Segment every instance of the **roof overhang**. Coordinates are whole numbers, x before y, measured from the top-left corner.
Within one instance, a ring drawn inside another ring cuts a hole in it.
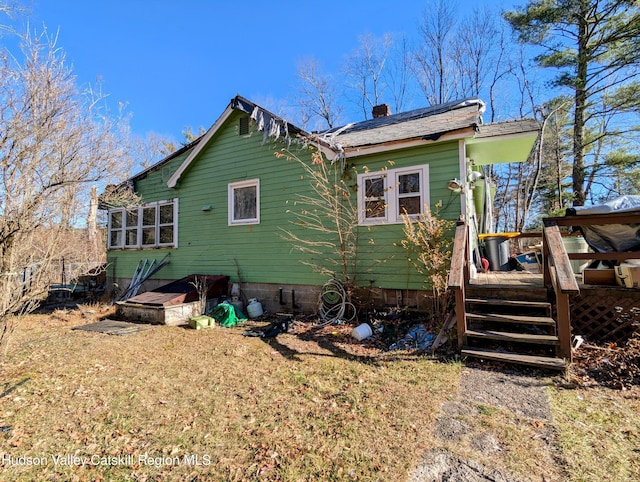
[[[189,154],[176,171],[167,182],[168,188],[175,188],[180,179],[191,164],[205,148],[213,137],[235,111],[240,111],[250,115],[265,138],[277,139],[282,138],[288,147],[291,136],[304,142],[314,144],[330,161],[338,158],[340,153],[337,147],[313,134],[308,133],[265,109],[240,96],[235,96],[225,110],[206,133],[202,136],[201,140]]]
[[[472,138],[466,140],[466,157],[473,159],[476,165],[525,162],[528,158],[539,134],[537,124],[531,120],[522,120],[481,126],[479,134]]]
[[[344,148],[345,157],[350,158],[391,151],[401,149],[424,146],[430,144],[469,138],[468,137],[474,133],[474,127],[466,129],[462,129],[451,132],[441,134],[436,138],[426,138],[424,137],[387,142],[379,144]]]

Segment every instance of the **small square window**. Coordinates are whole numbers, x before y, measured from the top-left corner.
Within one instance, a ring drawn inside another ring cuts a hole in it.
[[[253,180],[229,184],[228,193],[229,225],[242,224],[259,224],[259,179]]]

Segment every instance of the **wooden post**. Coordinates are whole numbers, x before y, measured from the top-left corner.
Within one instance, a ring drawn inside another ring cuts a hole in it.
[[[457,323],[457,330],[458,348],[462,349],[464,342],[464,338],[467,328],[466,324],[466,320],[465,297],[464,288],[455,291],[455,308]]]
[[[466,332],[465,286],[468,279],[468,268],[467,264],[468,246],[468,231],[467,226],[463,219],[457,223],[452,252],[452,257],[448,283],[449,288],[454,291],[455,299],[455,307],[458,343],[459,348],[463,347],[464,336]]]
[[[569,299],[569,295],[566,293],[557,293],[557,300],[558,332],[557,334],[559,342],[559,355],[570,363],[572,360],[571,335],[571,321]]]
[[[547,239],[546,232],[546,228],[543,231],[543,240],[542,253],[543,261],[542,265],[543,271],[543,283],[546,288],[548,288],[552,286],[551,276],[550,271],[550,260],[549,243]]]

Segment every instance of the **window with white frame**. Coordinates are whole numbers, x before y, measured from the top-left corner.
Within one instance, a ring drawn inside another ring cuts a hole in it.
[[[405,168],[391,169],[375,172],[370,172],[358,175],[358,211],[360,224],[371,224],[402,223],[402,214],[406,212],[409,216],[423,214],[425,204],[429,205],[428,178],[428,164]]]
[[[228,184],[228,225],[253,224],[259,224],[260,220],[260,186],[259,179],[255,179],[244,181]]]
[[[177,247],[177,213],[178,199],[150,203],[127,209],[113,209],[109,211],[108,228],[108,249],[132,248]]]

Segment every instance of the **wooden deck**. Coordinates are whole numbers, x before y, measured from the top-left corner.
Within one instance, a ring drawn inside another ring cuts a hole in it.
[[[640,222],[640,211],[634,214],[577,216],[545,219],[542,233],[541,258],[536,257],[536,267],[541,273],[523,271],[475,273],[470,264],[469,227],[463,218],[456,225],[448,285],[454,294],[458,341],[462,353],[468,357],[494,359],[557,368],[561,368],[572,359],[572,335],[579,335],[592,342],[601,341],[624,343],[637,328],[640,318],[640,289],[617,286],[610,273],[593,270],[589,272],[588,280],[599,284],[584,284],[582,275],[575,275],[573,261],[603,260],[612,261],[623,261],[627,259],[640,259],[640,250],[588,253],[567,251],[560,226],[599,226],[605,224],[636,224]],[[542,312],[537,307],[543,303],[547,306]]]
[[[542,274],[519,271],[491,271],[486,273],[478,273],[476,278],[470,280],[470,286],[480,286],[488,288],[544,288],[543,278]]]

